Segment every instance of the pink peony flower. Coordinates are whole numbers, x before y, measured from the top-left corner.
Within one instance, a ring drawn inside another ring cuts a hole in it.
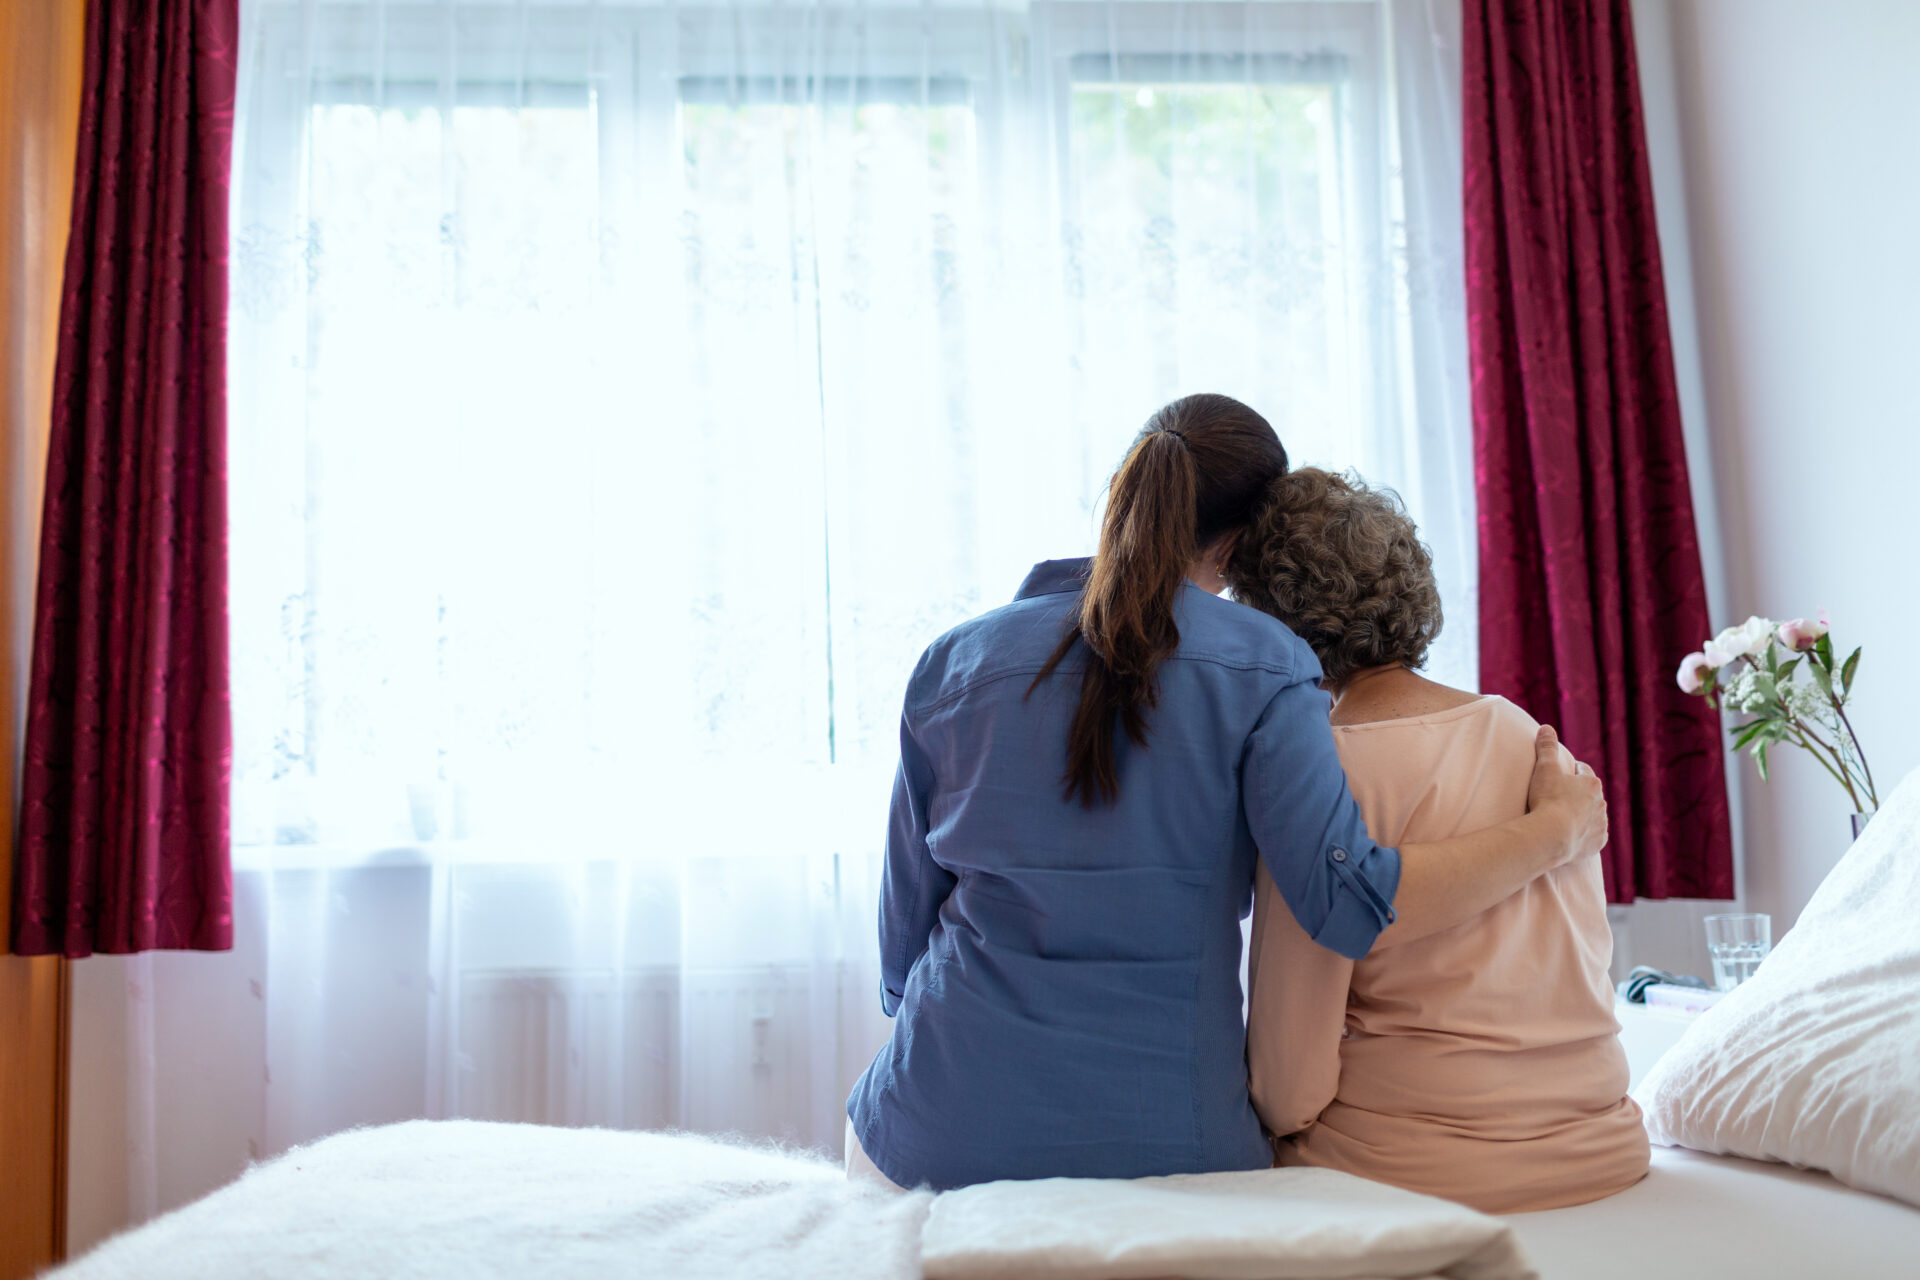
[[[1804,652],[1811,650],[1820,637],[1828,633],[1829,629],[1824,609],[1818,621],[1810,621],[1806,619],[1795,619],[1781,624],[1777,633],[1780,643],[1789,650]]]
[[[1682,662],[1677,675],[1678,686],[1684,692],[1691,694],[1700,693],[1704,687],[1708,676],[1716,669],[1703,652],[1695,652],[1688,655]]]

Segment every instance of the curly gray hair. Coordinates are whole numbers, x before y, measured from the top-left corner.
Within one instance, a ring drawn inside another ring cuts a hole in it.
[[[1224,576],[1237,599],[1282,620],[1314,650],[1330,683],[1341,684],[1359,670],[1386,665],[1423,666],[1444,621],[1430,553],[1394,491],[1367,486],[1356,474],[1339,475],[1313,468],[1300,468],[1273,481],[1264,506],[1230,558]]]

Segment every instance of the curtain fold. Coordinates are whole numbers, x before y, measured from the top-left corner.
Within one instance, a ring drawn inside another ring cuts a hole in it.
[[[1558,727],[1568,747],[1603,775],[1612,815],[1612,840],[1603,856],[1609,899],[1733,896],[1732,851],[1720,727],[1715,712],[1674,685],[1676,662],[1710,631],[1675,382],[1628,0],[1464,0],[1464,176],[1468,310],[1478,525],[1481,684]]]
[[[63,292],[40,550],[12,930],[15,951],[80,956],[161,948],[225,949],[233,939],[228,828],[230,757],[226,578],[225,349],[228,178],[238,36],[237,0],[189,0],[165,4],[99,0],[88,6],[79,142]]]

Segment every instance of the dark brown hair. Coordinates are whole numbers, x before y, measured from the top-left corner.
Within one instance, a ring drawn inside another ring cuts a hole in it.
[[[1037,687],[1081,639],[1089,650],[1078,706],[1069,731],[1065,793],[1087,807],[1117,799],[1119,787],[1114,748],[1116,720],[1136,746],[1147,741],[1146,712],[1157,704],[1157,669],[1180,643],[1173,608],[1185,575],[1202,548],[1248,524],[1273,480],[1287,470],[1286,453],[1269,423],[1253,409],[1224,395],[1201,394],[1179,399],[1156,412],[1136,438],[1111,481],[1098,550],[1073,624],[1032,684]]]
[[[1329,682],[1342,683],[1359,670],[1393,664],[1421,668],[1444,620],[1429,551],[1394,491],[1367,486],[1357,475],[1344,476],[1304,467],[1274,481],[1266,504],[1233,553],[1225,575],[1236,599],[1279,618],[1313,649]]]

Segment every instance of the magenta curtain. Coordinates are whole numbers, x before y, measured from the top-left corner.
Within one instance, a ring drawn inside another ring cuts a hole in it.
[[[1715,712],[1674,685],[1678,661],[1711,634],[1678,405],[1628,0],[1463,0],[1466,272],[1479,524],[1481,678],[1484,690],[1505,695],[1560,731],[1566,744],[1606,780],[1613,836],[1603,858],[1609,899],[1733,896],[1732,853],[1721,733]]]
[[[89,0],[73,209],[65,270],[41,543],[12,926],[12,948],[21,954],[127,952],[156,948],[226,949],[232,941],[228,808],[231,741],[227,652],[225,380],[227,210],[238,27],[237,0]]]

